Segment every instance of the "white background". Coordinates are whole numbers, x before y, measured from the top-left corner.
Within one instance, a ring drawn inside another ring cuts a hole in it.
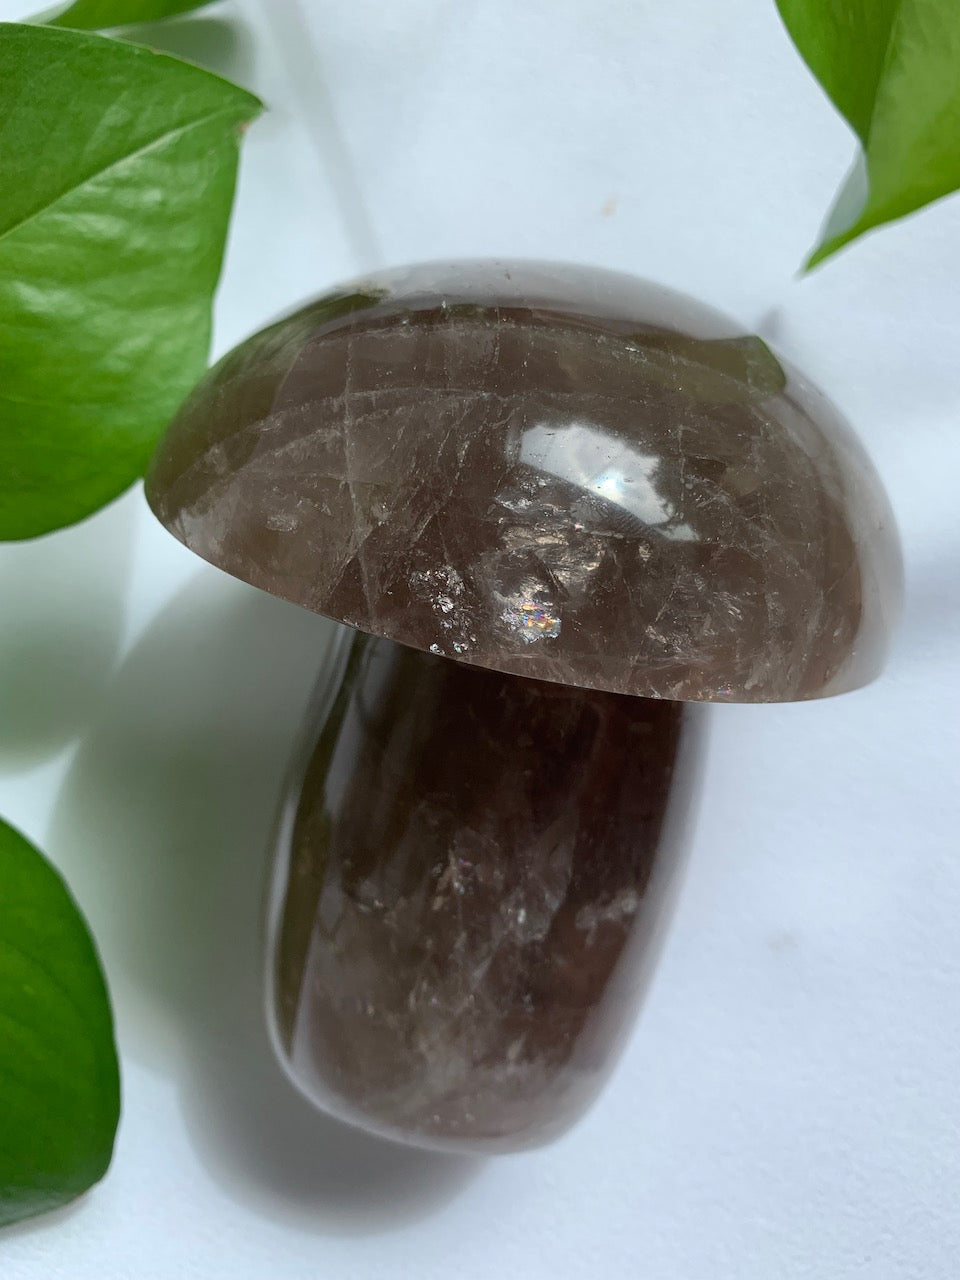
[[[480,1163],[410,1153],[334,1127],[291,1093],[266,1050],[258,1003],[258,913],[264,854],[283,757],[327,639],[326,624],[206,569],[155,525],[137,491],[79,529],[0,552],[0,810],[44,845],[66,873],[99,938],[116,1003],[124,1072],[124,1115],[110,1176],[78,1205],[0,1237],[2,1280],[380,1280],[849,1280],[955,1280],[960,1273],[960,502],[960,198],[868,239],[805,280],[794,276],[854,152],[851,138],[797,58],[767,0],[236,0],[169,27],[161,39],[255,88],[273,109],[249,134],[217,321],[217,353],[302,297],[372,267],[443,256],[526,255],[593,262],[657,278],[729,311],[817,379],[856,423],[889,487],[905,541],[909,585],[905,617],[890,670],[872,689],[819,705],[716,709],[706,791],[688,879],[662,965],[631,1048],[599,1104],[569,1137],[537,1153]],[[0,15],[14,19],[33,6],[5,0]]]

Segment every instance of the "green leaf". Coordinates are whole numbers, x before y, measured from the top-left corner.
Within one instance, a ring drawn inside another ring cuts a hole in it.
[[[96,951],[85,923],[61,878],[29,842],[0,821],[0,1225],[5,1225],[67,1203],[102,1178],[110,1163],[120,1104],[119,1078],[109,1000]]]
[[[803,58],[860,140],[863,151],[839,195],[819,244],[806,264],[807,270],[866,231],[904,216],[960,188],[960,0],[776,0],[781,16]]]
[[[53,12],[53,16],[42,15],[37,20],[53,26],[84,30],[99,30],[153,22],[207,6],[213,0],[76,0],[65,9],[61,6]]]
[[[261,108],[253,95],[205,71],[143,48],[89,35],[42,27],[0,23],[0,539],[27,538],[75,522],[107,503],[141,475],[155,442],[177,406],[204,371],[209,347],[212,296],[218,280],[234,191],[241,129]]]

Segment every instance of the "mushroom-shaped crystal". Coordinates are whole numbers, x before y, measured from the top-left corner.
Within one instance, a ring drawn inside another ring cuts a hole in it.
[[[879,671],[899,594],[900,558],[888,504],[866,455],[831,405],[761,342],[690,299],[612,272],[538,263],[460,263],[392,271],[323,298],[244,343],[211,372],[182,410],[156,455],[146,490],[157,516],[184,544],[229,573],[362,632],[337,666],[338,693],[319,699],[291,785],[293,819],[281,826],[268,984],[277,1050],[297,1084],[328,1110],[383,1134],[430,1146],[496,1150],[539,1143],[571,1122],[594,1094],[630,1024],[679,862],[691,743],[689,701],[791,701],[835,694],[864,684]]]

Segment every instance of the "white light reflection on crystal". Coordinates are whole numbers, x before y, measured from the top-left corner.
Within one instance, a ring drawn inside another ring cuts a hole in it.
[[[660,459],[656,456],[643,454],[623,441],[615,439],[586,423],[575,422],[564,426],[542,423],[524,430],[520,444],[520,462],[569,483],[618,507],[666,538],[684,541],[697,540],[698,534],[690,524],[678,522],[674,505],[658,491],[654,482]]]

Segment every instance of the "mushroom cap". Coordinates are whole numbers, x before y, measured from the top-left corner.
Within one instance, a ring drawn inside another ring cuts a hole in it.
[[[146,495],[159,520],[185,545],[216,566],[283,599],[406,645],[523,676],[649,697],[724,702],[790,701],[832,695],[869,682],[881,668],[902,586],[896,529],[882,486],[858,441],[830,403],[759,340],[690,298],[616,272],[557,264],[491,261],[425,265],[383,273],[329,294],[250,338],[212,369],[183,407],[155,454]]]

